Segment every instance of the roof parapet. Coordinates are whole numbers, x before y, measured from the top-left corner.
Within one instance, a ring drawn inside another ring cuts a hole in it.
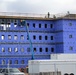
[[[19,18],[23,19],[21,18],[25,19],[23,18],[32,19],[60,19],[58,18],[67,19],[76,19],[76,14],[69,14],[67,13],[63,14],[65,13],[55,14],[50,14],[49,12],[49,16],[48,18],[48,14],[37,14],[27,13],[23,13],[9,12],[0,12],[0,17],[9,18],[11,17],[12,18]],[[6,17],[6,16],[7,16],[8,17]]]

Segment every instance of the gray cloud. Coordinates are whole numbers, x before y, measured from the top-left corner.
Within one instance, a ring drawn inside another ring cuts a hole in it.
[[[43,14],[41,13],[46,14],[47,12],[54,13],[64,13],[68,11],[70,11],[72,13],[76,13],[76,3],[75,5],[76,1],[76,0],[0,0],[0,11],[1,9],[0,13],[1,11],[14,12],[28,13],[36,13]]]

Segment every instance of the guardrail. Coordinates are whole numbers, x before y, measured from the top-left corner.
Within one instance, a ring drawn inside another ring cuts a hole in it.
[[[30,17],[39,18],[63,18],[68,19],[66,18],[71,19],[76,19],[76,14],[71,14],[65,13],[53,14],[49,14],[49,17],[48,17],[48,13],[46,14],[41,14],[29,13],[22,13],[10,12],[0,12],[0,16],[13,16],[17,17],[15,16],[22,17]]]
[[[27,17],[37,17],[48,18],[48,14],[37,14],[33,13],[35,14],[31,13],[22,13],[10,12],[0,12],[0,16],[14,16]],[[52,18],[57,17],[55,18],[59,17],[63,17],[67,14],[61,13],[59,14],[51,14],[50,13],[49,18]]]

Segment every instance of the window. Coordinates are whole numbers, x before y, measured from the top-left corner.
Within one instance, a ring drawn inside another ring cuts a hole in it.
[[[12,24],[14,20],[12,18],[10,22],[12,22]]]
[[[10,28],[12,26],[9,24],[5,26],[8,28]]]
[[[72,38],[72,35],[69,35],[69,38]]]
[[[5,38],[4,34],[3,36],[2,34],[1,39],[4,40]]]
[[[33,37],[34,41],[36,38],[35,34]]]
[[[48,48],[45,48],[45,51],[48,52]]]
[[[29,36],[27,34],[27,40],[29,40]]]
[[[53,40],[53,36],[51,36],[51,40]]]
[[[53,24],[50,24],[50,28],[53,28]]]
[[[14,27],[17,27],[17,23],[14,23]]]
[[[2,65],[5,64],[5,60],[2,60]]]
[[[27,52],[30,52],[30,48],[27,48]]]
[[[8,48],[8,52],[12,52],[12,48]]]
[[[39,24],[39,28],[41,28],[41,24]]]
[[[45,24],[45,28],[47,28],[47,24]]]
[[[4,19],[2,19],[2,22],[4,22]]]
[[[10,23],[7,24],[10,25]],[[9,25],[9,27],[10,27],[10,26]]]
[[[29,23],[27,23],[28,28],[29,27]]]
[[[39,40],[42,40],[42,36],[39,36]]]
[[[45,36],[45,40],[47,40],[47,38],[49,37]]]
[[[24,64],[24,60],[23,61],[22,59],[21,64]]]
[[[12,64],[12,60],[9,60],[9,64]]]
[[[15,48],[15,52],[18,52],[18,48]]]
[[[2,52],[5,52],[5,50],[2,46]]]
[[[16,18],[14,21],[15,22],[17,22]]]
[[[11,35],[8,35],[8,39],[10,40],[12,38]]]
[[[39,52],[42,52],[42,48],[38,49],[41,51]]]
[[[21,52],[24,52],[24,48],[21,48]]]
[[[16,34],[14,37],[14,40],[17,40],[18,38]]]
[[[71,50],[73,50],[73,47],[71,46],[68,48]]]
[[[14,21],[14,27],[17,27],[17,20],[16,19],[12,21]]]
[[[33,27],[35,28],[35,23],[33,23]]]
[[[69,26],[72,26],[72,23],[69,23]]]
[[[10,19],[6,19],[7,22],[10,23]]]
[[[3,18],[1,24],[4,24],[4,20]]]
[[[36,48],[34,48],[34,52],[36,52]]]
[[[15,64],[18,64],[18,60],[15,60]]]
[[[51,52],[54,52],[54,48],[51,48]]]
[[[24,35],[21,35],[21,40],[24,40]]]

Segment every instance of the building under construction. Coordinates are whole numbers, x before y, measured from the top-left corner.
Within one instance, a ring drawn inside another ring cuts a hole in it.
[[[9,64],[9,66],[12,67],[22,68],[27,66],[28,62],[28,60],[30,60],[32,59],[32,55],[33,53],[33,58],[34,60],[43,59],[50,59],[50,54],[57,53],[76,53],[76,35],[75,37],[76,33],[76,15],[74,14],[70,14],[70,13],[62,15],[50,15],[49,13],[46,15],[29,14],[22,13],[24,14],[18,13],[10,13],[2,12],[4,13],[0,13],[0,67],[2,68],[7,67],[8,62]],[[21,22],[22,20],[25,21],[26,26],[21,25]],[[30,45],[31,44],[32,44],[31,48]],[[29,33],[29,38],[28,36]],[[28,31],[27,29],[28,27]],[[29,39],[30,37],[30,41]],[[31,43],[30,42],[31,39]]]

